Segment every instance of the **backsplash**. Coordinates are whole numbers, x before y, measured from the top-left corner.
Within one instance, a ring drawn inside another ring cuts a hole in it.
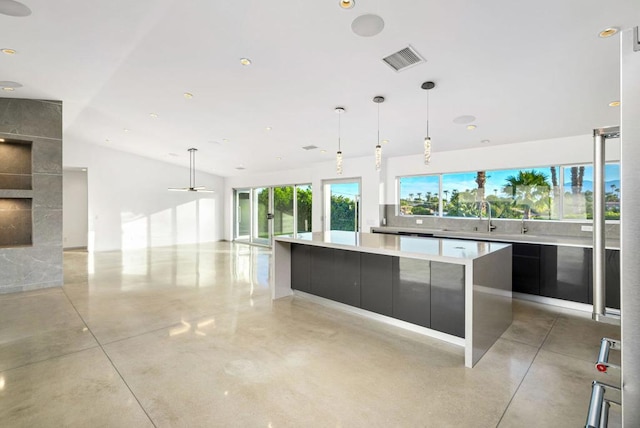
[[[432,229],[439,230],[444,229],[466,231],[487,231],[488,221],[485,217],[481,220],[477,218],[458,218],[422,216],[397,216],[398,206],[393,204],[382,205],[381,212],[385,212],[382,225],[392,227],[405,227],[415,229]],[[542,235],[580,237],[592,237],[592,231],[581,231],[582,226],[590,226],[592,222],[582,222],[530,220],[525,220],[524,225],[527,229],[527,234],[536,235]],[[521,234],[522,220],[492,219],[492,225],[495,226],[494,233]],[[620,239],[620,223],[607,223],[605,234],[608,239]],[[417,224],[416,220],[422,220],[422,224]]]

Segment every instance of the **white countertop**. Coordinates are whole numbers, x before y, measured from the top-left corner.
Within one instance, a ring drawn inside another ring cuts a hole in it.
[[[542,244],[549,245],[581,247],[589,248],[593,247],[593,241],[591,238],[568,236],[540,235],[526,234],[510,234],[491,232],[478,232],[458,230],[454,231],[452,230],[432,229],[405,227],[382,226],[372,228],[372,230],[391,233],[405,232],[410,233],[416,233],[433,234],[434,238],[441,238],[464,239],[518,243]],[[611,239],[607,239],[605,245],[607,249],[620,250],[620,240]]]
[[[326,232],[301,233],[294,235],[276,236],[275,241],[310,245],[386,255],[462,264],[466,264],[476,259],[510,246],[509,244],[489,242],[478,242],[474,241],[436,238],[421,238],[406,236],[338,231]]]

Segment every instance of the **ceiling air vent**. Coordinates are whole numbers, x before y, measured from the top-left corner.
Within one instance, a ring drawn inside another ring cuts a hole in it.
[[[302,149],[307,150],[313,150],[318,148],[318,146],[313,145],[309,145],[307,146],[303,146]]]
[[[382,59],[383,61],[397,72],[402,71],[408,68],[424,62],[426,62],[419,53],[411,46],[407,46],[407,47]]]

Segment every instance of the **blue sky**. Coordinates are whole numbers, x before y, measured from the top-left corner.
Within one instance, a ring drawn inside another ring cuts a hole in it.
[[[355,195],[359,195],[358,189],[359,187],[358,183],[341,183],[337,184],[331,184],[331,195],[339,195],[353,199]]]

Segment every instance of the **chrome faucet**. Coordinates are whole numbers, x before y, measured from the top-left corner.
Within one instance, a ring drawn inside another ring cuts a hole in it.
[[[490,232],[496,229],[496,226],[492,225],[492,221],[491,206],[490,202],[485,200],[486,201],[480,201],[479,204],[479,219],[482,220],[482,209],[485,205],[486,206],[488,222],[487,228],[487,232]]]

